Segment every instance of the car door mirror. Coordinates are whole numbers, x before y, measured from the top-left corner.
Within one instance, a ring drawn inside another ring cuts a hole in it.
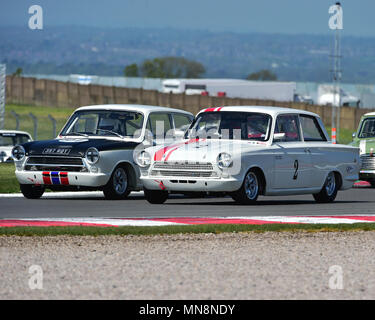
[[[355,131],[352,135],[352,140],[354,140],[356,136],[356,132]]]
[[[284,140],[286,135],[285,133],[274,133],[273,140],[273,142],[280,142]]]

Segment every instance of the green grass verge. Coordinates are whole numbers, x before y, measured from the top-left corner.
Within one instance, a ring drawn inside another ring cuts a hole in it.
[[[61,235],[84,236],[118,235],[122,236],[129,235],[162,235],[188,233],[211,233],[215,234],[224,233],[255,232],[322,232],[366,231],[375,231],[375,223],[357,223],[353,224],[338,224],[334,225],[330,224],[270,224],[258,225],[236,224],[229,224],[225,225],[221,224],[190,225],[186,226],[171,226],[149,227],[135,227],[131,226],[111,227],[86,227],[82,226],[66,227],[4,227],[0,228],[0,236],[10,236],[14,235],[21,236],[56,236]]]
[[[0,166],[0,193],[15,193],[20,192],[20,187],[15,175],[15,165],[12,163],[1,163]]]

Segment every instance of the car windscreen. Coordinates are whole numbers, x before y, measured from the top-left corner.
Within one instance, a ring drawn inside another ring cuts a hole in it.
[[[358,136],[360,138],[368,138],[375,137],[375,118],[368,118],[363,121],[360,132]]]
[[[1,134],[0,135],[0,146],[14,146],[18,144],[22,144],[27,142],[31,140],[30,137],[24,134],[8,133],[3,133]]]
[[[126,111],[91,110],[93,111],[79,111],[73,114],[73,115],[65,126],[61,133],[62,136],[73,135],[102,136],[114,136],[132,138],[136,138],[140,137],[144,118],[141,113]]]
[[[266,141],[269,139],[272,119],[270,115],[261,113],[241,112],[230,112],[227,111],[223,112],[204,112],[198,115],[197,117],[190,127],[186,137],[191,138],[225,139],[246,140]]]

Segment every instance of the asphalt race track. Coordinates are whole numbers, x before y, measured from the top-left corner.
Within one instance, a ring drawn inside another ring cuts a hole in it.
[[[339,192],[335,202],[328,204],[317,204],[311,195],[275,197],[259,197],[257,205],[251,206],[238,205],[229,197],[188,198],[183,196],[173,195],[162,205],[151,205],[143,198],[142,193],[131,194],[127,200],[116,201],[112,200],[105,200],[100,192],[89,193],[83,196],[78,194],[53,196],[47,195],[37,200],[29,200],[20,196],[0,197],[0,218],[38,218],[91,217],[116,217],[120,218],[155,217],[212,217],[271,216],[282,215],[286,216],[305,215],[313,215],[364,214],[375,213],[375,189],[369,188],[352,188],[354,189]]]

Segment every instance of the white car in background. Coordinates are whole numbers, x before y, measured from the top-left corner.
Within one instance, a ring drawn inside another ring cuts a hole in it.
[[[141,175],[146,199],[152,203],[162,203],[166,201],[169,193],[204,192],[213,193],[217,192],[229,194],[236,201],[243,204],[253,204],[259,196],[312,194],[317,202],[333,202],[339,190],[349,189],[358,178],[360,166],[359,148],[331,143],[329,137],[319,116],[310,112],[288,108],[253,106],[230,106],[205,109],[198,114],[187,132],[184,140],[176,144],[148,148],[139,153],[136,159],[141,169]]]
[[[14,130],[0,130],[0,163],[5,162],[13,162],[12,153],[11,155],[12,148],[16,145],[32,141],[32,138],[30,134],[26,132],[22,131]]]

